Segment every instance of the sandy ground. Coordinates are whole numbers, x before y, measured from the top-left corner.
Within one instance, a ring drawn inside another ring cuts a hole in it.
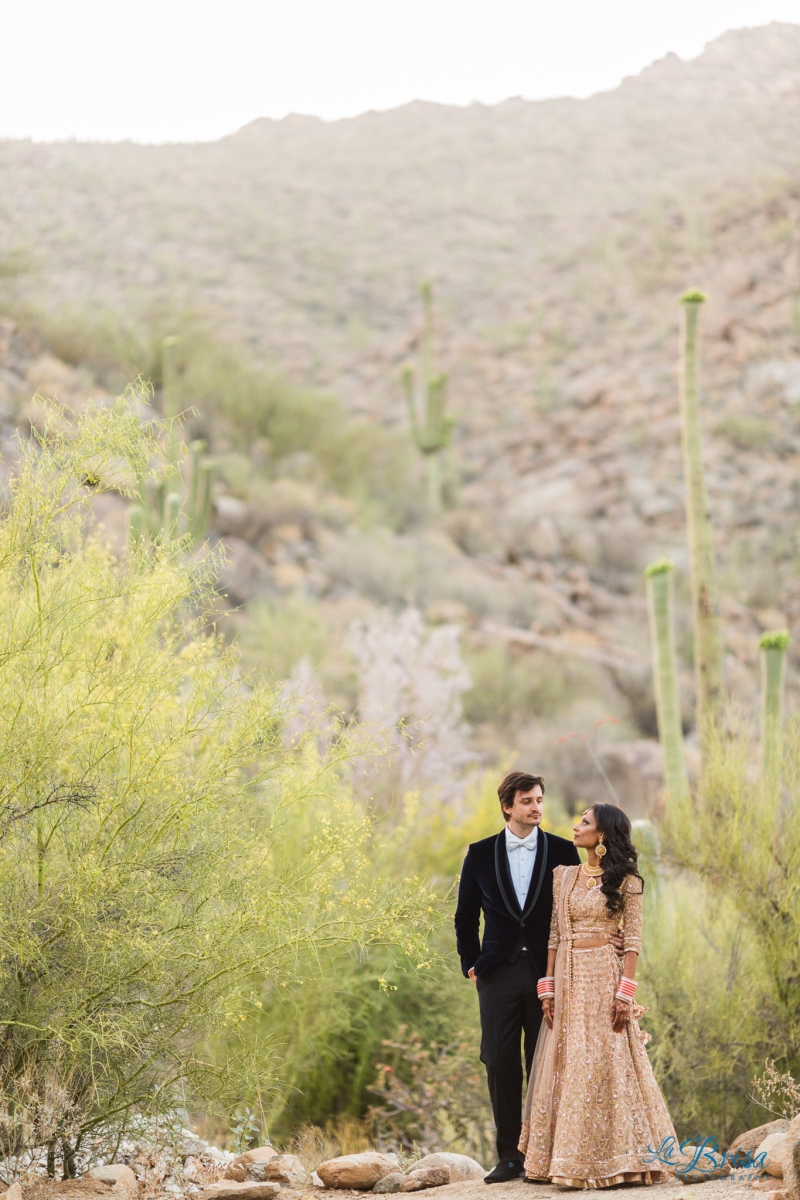
[[[617,1194],[624,1193],[626,1200],[691,1200],[756,1200],[760,1193],[753,1191],[747,1181],[736,1181],[727,1178],[694,1184],[667,1183],[651,1187],[623,1186],[605,1190]],[[546,1184],[529,1185],[520,1179],[504,1184],[487,1185],[480,1181],[455,1183],[429,1190],[438,1200],[552,1200],[556,1197],[563,1199],[569,1194],[575,1194],[574,1190]],[[87,1177],[70,1181],[43,1182],[23,1186],[24,1200],[94,1200],[103,1195],[111,1199],[122,1194]],[[337,1200],[363,1200],[373,1193],[360,1191],[338,1191],[324,1192],[319,1188],[304,1194],[310,1198],[328,1195]],[[774,1184],[776,1190],[782,1188],[782,1181],[775,1179]],[[415,1197],[426,1193],[414,1193]]]

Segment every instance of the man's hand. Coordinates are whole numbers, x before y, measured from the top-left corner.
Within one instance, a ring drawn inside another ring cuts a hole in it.
[[[623,1032],[630,1018],[631,1005],[628,1003],[615,998],[612,1010],[612,1027],[615,1033]]]
[[[624,935],[622,930],[618,929],[613,935],[610,935],[610,942],[614,949],[616,954],[621,957],[624,955]]]
[[[553,1029],[554,999],[553,997],[544,997],[542,1001],[543,1017],[551,1031]]]
[[[474,968],[470,968],[468,973],[468,977],[472,980],[477,988],[477,982],[478,978],[475,973]]]

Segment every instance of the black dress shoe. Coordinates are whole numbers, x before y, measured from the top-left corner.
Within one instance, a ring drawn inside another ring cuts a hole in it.
[[[518,1178],[524,1174],[524,1164],[519,1160],[501,1160],[496,1166],[488,1175],[484,1177],[484,1183],[489,1184],[506,1182]]]
[[[524,1182],[528,1184],[542,1184],[542,1185],[551,1183],[549,1179],[529,1177],[526,1174],[524,1177]]]

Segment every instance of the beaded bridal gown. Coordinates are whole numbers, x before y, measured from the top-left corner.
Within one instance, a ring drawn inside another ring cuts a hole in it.
[[[639,1028],[638,1018],[644,1010],[633,1004],[631,1017],[622,1033],[612,1031],[611,1013],[623,965],[610,943],[588,949],[572,947],[573,940],[606,938],[617,931],[620,919],[607,913],[606,899],[599,887],[588,890],[576,885],[580,866],[558,867],[554,870],[554,896],[549,949],[556,948],[554,1022],[552,1032],[543,1021],[532,1068],[519,1149],[525,1154],[525,1175],[565,1186],[598,1188],[626,1182],[659,1183],[673,1176],[662,1164],[655,1164],[653,1152],[675,1132],[644,1047],[649,1036]],[[625,950],[641,951],[642,898],[640,880],[630,875],[623,882],[624,903],[622,914]]]

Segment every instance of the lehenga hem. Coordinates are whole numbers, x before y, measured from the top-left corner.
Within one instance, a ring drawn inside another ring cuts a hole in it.
[[[658,1171],[654,1172],[623,1172],[616,1175],[599,1179],[583,1179],[554,1176],[548,1181],[557,1186],[583,1189],[592,1188],[596,1189],[615,1186],[625,1183],[633,1183],[645,1186],[659,1184],[667,1181],[669,1177],[665,1173]]]

